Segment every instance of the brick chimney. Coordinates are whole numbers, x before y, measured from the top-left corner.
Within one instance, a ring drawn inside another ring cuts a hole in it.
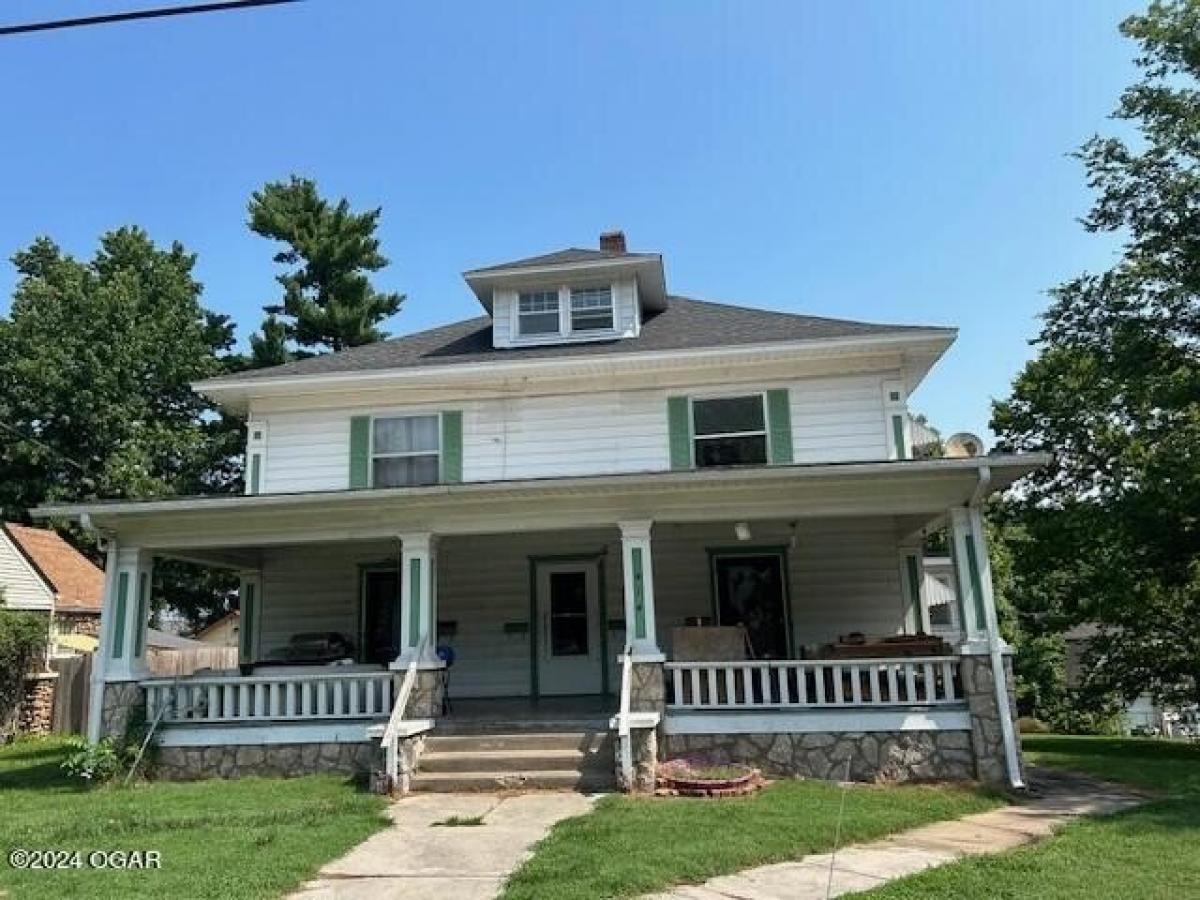
[[[627,253],[625,233],[620,230],[601,232],[599,239],[600,250],[608,253],[619,254],[623,254]]]

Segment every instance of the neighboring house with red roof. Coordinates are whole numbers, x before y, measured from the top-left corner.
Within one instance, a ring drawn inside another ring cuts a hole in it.
[[[104,588],[104,572],[53,530],[3,523],[0,527],[0,590],[5,608],[47,613],[53,642],[57,644],[61,636],[72,635],[97,636]]]

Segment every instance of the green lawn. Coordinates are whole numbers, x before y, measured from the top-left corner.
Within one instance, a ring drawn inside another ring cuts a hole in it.
[[[61,740],[20,742],[0,749],[0,845],[6,857],[0,860],[0,897],[6,889],[14,898],[210,898],[274,898],[296,886],[321,866],[385,825],[382,800],[357,789],[342,777],[318,776],[287,780],[257,779],[187,783],[161,783],[84,789],[67,780],[59,767],[65,752]],[[159,871],[14,870],[6,858],[13,848],[160,850],[163,865]]]
[[[1144,807],[1110,817],[1086,819],[1065,828],[1062,833],[1037,845],[997,856],[972,859],[901,880],[859,896],[880,900],[975,897],[1010,898],[1036,897],[1051,900],[1085,897],[1091,900],[1200,897],[1200,745],[1155,740],[1044,736],[1023,736],[1026,755],[1031,762],[1075,770],[1161,792],[1164,797]]]
[[[504,896],[508,900],[543,898],[570,900],[631,896],[679,883],[694,883],[751,866],[791,859],[832,847],[841,792],[836,785],[817,781],[779,782],[754,797],[720,800],[612,796],[601,800],[592,813],[559,823],[537,849],[534,856],[509,880]],[[925,823],[986,810],[1001,803],[992,796],[965,788],[925,786],[883,787],[859,785],[847,792],[842,838],[844,843],[866,840]]]

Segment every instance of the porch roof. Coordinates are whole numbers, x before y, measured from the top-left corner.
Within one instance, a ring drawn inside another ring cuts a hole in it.
[[[605,526],[624,520],[687,522],[870,515],[902,517],[915,533],[950,509],[1004,488],[1049,461],[1044,453],[971,458],[798,465],[759,468],[625,474],[469,483],[405,488],[100,502],[41,506],[32,513],[38,519],[70,518],[128,544],[159,550],[253,547],[323,541],[378,539],[421,530],[441,534],[475,534]]]

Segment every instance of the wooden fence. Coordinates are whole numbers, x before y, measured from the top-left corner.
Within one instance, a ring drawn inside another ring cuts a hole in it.
[[[51,731],[58,733],[86,733],[93,654],[89,653],[71,657],[52,658],[49,663],[51,670],[59,674],[55,686]]]
[[[169,649],[149,648],[147,655],[147,665],[154,676],[164,677],[185,676],[202,669],[222,670],[227,669],[236,669],[238,665],[238,648],[215,646],[183,649]]]

